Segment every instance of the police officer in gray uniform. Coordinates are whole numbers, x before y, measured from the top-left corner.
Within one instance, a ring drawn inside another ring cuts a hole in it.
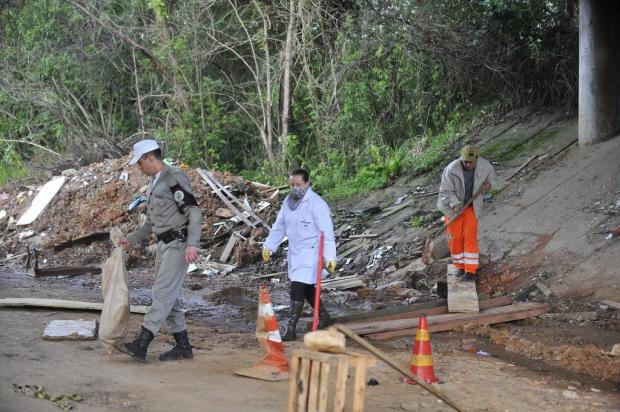
[[[150,177],[147,192],[147,220],[130,235],[119,242],[126,249],[137,246],[153,232],[157,238],[156,259],[155,263],[156,279],[152,287],[152,303],[145,315],[140,334],[134,341],[125,344],[120,350],[131,355],[134,359],[145,360],[148,346],[165,322],[174,336],[177,345],[169,351],[158,356],[161,361],[193,358],[192,347],[189,342],[186,325],[179,298],[189,263],[197,259],[197,248],[201,233],[201,211],[197,204],[189,179],[181,170],[164,164],[161,159],[161,150],[156,141],[148,139],[137,142],[133,148],[133,156],[128,165],[137,165],[140,171]]]

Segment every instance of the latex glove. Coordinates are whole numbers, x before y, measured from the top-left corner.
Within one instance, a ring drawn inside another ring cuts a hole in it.
[[[336,260],[328,260],[326,265],[327,269],[330,273],[333,273],[335,271],[337,264]]]
[[[265,248],[262,249],[262,257],[264,262],[266,263],[270,261],[270,257],[271,253],[270,249],[269,249],[265,247]]]

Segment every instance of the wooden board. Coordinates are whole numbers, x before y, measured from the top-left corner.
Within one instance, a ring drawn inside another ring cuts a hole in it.
[[[43,333],[43,339],[48,340],[92,340],[96,339],[98,327],[98,322],[95,320],[53,320],[48,323]]]
[[[447,268],[448,305],[449,313],[479,313],[478,297],[476,289],[476,283],[472,281],[466,281],[454,276],[457,270],[455,266],[449,264]]]
[[[463,313],[455,314],[451,313],[428,316],[427,320],[430,332],[448,331],[467,324],[477,324],[481,325],[499,323],[523,319],[540,315],[548,311],[550,307],[546,304],[526,303],[517,303],[511,305],[486,309],[476,314],[469,314]],[[348,327],[358,335],[368,335],[369,338],[378,339],[387,339],[399,336],[414,336],[417,330],[418,318],[387,321],[376,321],[363,323],[353,324]]]
[[[32,201],[31,205],[23,215],[19,219],[16,224],[18,225],[27,225],[35,221],[38,217],[46,208],[61,188],[65,182],[66,178],[65,176],[58,176],[53,178],[44,185]]]
[[[365,286],[365,282],[357,275],[349,276],[326,281],[321,283],[321,287],[324,289],[348,289]]]
[[[226,263],[237,241],[237,237],[233,232],[230,237],[220,257],[220,262],[222,263]]]
[[[35,307],[61,309],[70,309],[92,311],[101,311],[103,307],[103,303],[88,302],[65,300],[34,298],[5,298],[0,300],[0,307]],[[131,313],[145,314],[149,306],[135,305],[130,305],[130,311]]]

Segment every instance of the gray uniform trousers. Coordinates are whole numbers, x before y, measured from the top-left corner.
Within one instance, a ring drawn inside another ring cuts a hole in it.
[[[181,303],[179,297],[189,264],[185,262],[185,255],[186,243],[175,240],[167,244],[161,241],[157,243],[156,259],[155,263],[156,279],[152,289],[152,304],[145,314],[143,326],[156,335],[166,321],[171,333],[177,333],[186,330],[184,313],[181,309]]]

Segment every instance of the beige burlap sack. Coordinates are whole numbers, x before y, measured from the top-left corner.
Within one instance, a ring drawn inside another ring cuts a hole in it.
[[[102,291],[104,302],[99,325],[99,338],[110,354],[112,351],[112,346],[115,342],[123,339],[127,332],[127,328],[130,315],[129,293],[127,283],[127,275],[123,258],[123,252],[122,247],[117,244],[123,235],[119,228],[113,228],[110,232],[110,237],[115,246],[111,255],[102,266]]]

